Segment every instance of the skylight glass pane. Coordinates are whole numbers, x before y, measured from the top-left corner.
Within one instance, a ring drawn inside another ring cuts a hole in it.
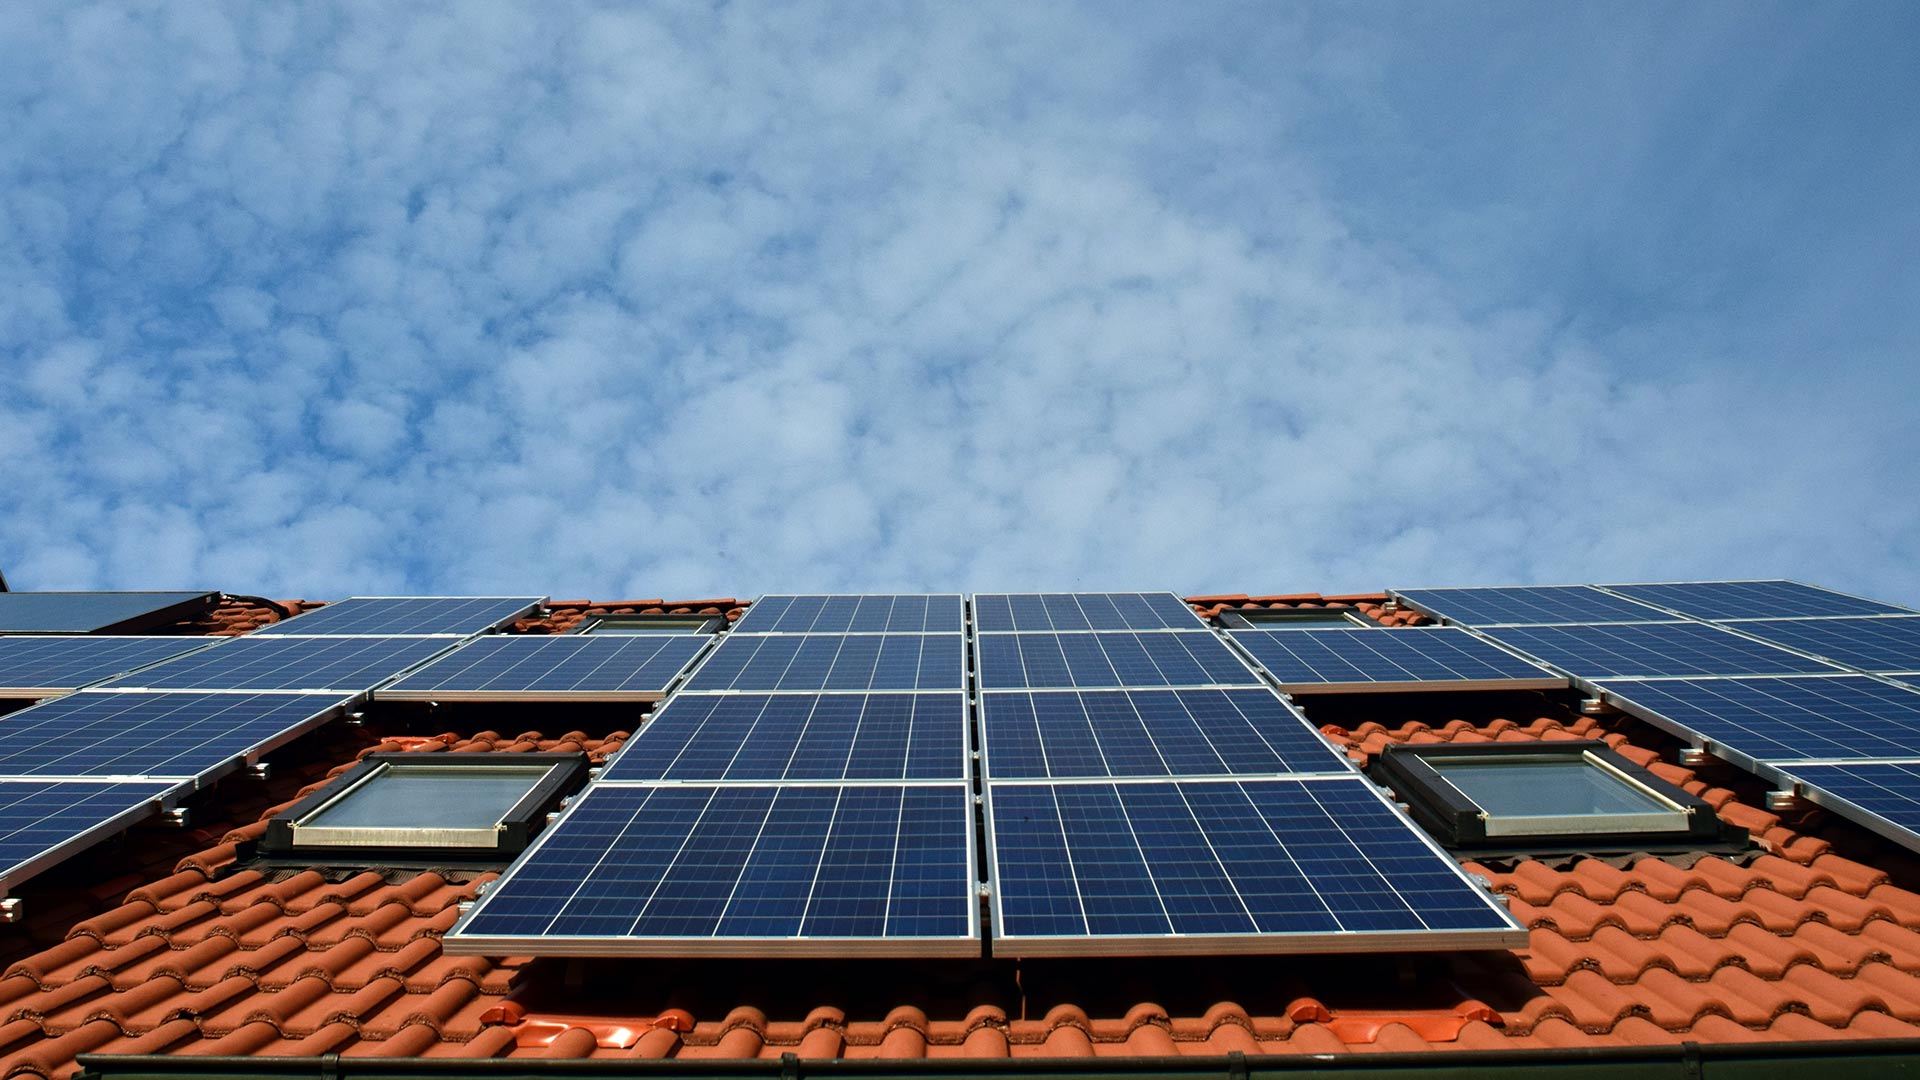
[[[1450,759],[1432,756],[1426,762],[1488,814],[1498,817],[1554,817],[1672,812],[1673,807],[1581,758],[1533,759]]]
[[[487,829],[499,824],[522,798],[548,774],[548,769],[476,766],[472,767],[389,767],[354,789],[349,795],[300,823],[301,828],[434,829]]]

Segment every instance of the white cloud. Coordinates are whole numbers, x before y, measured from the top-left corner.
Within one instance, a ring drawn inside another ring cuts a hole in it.
[[[0,104],[16,122],[0,155],[0,362],[21,375],[0,385],[0,550],[15,587],[196,584],[274,594],[531,589],[563,595],[685,595],[804,588],[1157,587],[1252,590],[1789,573],[1900,599],[1920,599],[1915,514],[1896,415],[1857,391],[1691,363],[1645,364],[1647,349],[1697,347],[1711,321],[1582,332],[1578,297],[1543,289],[1519,301],[1448,273],[1357,211],[1322,159],[1343,149],[1312,127],[1327,99],[1365,111],[1382,75],[1364,34],[1264,26],[1251,44],[1200,47],[1157,16],[1122,25],[1050,9],[932,9],[893,21],[866,11],[535,8],[394,13],[209,5],[14,11],[0,36]]]

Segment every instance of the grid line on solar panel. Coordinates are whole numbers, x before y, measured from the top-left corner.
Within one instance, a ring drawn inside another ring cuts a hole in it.
[[[757,599],[730,632],[737,634],[789,633],[810,634],[890,633],[961,633],[964,629],[963,597],[959,594],[775,594]]]
[[[1218,952],[1325,952],[1396,947],[1404,949],[1507,948],[1525,942],[1525,931],[1379,795],[1363,777],[1325,779],[989,784],[987,797],[994,867],[996,954],[1019,956]]]
[[[980,696],[984,765],[989,779],[1064,779],[1082,777],[1136,777],[1270,775],[1286,773],[1351,773],[1349,763],[1300,715],[1267,689],[1034,693],[1002,692]]]
[[[1739,621],[1732,629],[1839,663],[1874,673],[1893,673],[1920,669],[1920,617],[1897,616]]]
[[[327,605],[254,631],[254,635],[296,636],[466,636],[490,630],[545,602],[542,597],[354,597]]]
[[[968,777],[967,710],[963,694],[786,694],[678,695],[629,739],[597,781],[602,784],[661,781],[852,781],[963,780]]]
[[[449,953],[482,953],[508,945],[545,954],[749,956],[978,955],[980,951],[969,790],[965,785],[673,785],[592,787],[491,889],[445,940]]]
[[[478,638],[431,662],[378,692],[378,697],[391,700],[556,700],[579,699],[618,700],[657,700],[712,639],[706,635],[621,635],[605,636],[583,635],[542,636],[494,635]]]
[[[1393,590],[1394,596],[1433,616],[1473,626],[1578,624],[1655,621],[1677,618],[1659,610],[1585,585],[1567,585]]]
[[[1045,632],[1199,630],[1205,625],[1185,602],[1170,592],[1050,593],[977,594],[974,598],[975,629],[982,633],[1029,631]]]
[[[729,636],[695,670],[680,692],[950,691],[965,688],[965,635],[850,634],[846,635],[769,635]]]
[[[219,639],[184,637],[123,636],[82,635],[78,636],[0,636],[0,688],[18,692],[27,691],[55,692],[73,689],[207,647]]]
[[[1078,689],[1115,689],[1169,687],[1260,686],[1259,676],[1209,631],[1198,630],[1189,632],[1029,633],[982,634],[975,638],[981,690]]]
[[[11,886],[62,860],[66,855],[153,813],[156,801],[180,789],[179,784],[159,782],[52,780],[0,780],[0,886]]]
[[[1596,684],[1609,700],[1634,713],[1710,741],[1717,752],[1754,762],[1784,767],[1794,761],[1920,757],[1920,693],[1863,676],[1830,676],[1636,680],[1604,681]]]
[[[1482,630],[1485,635],[1540,662],[1570,672],[1575,678],[1678,677],[1838,673],[1834,666],[1701,622],[1673,622],[1571,626],[1502,627]]]
[[[1427,628],[1388,630],[1334,628],[1290,630],[1235,630],[1229,635],[1252,655],[1286,690],[1300,692],[1363,689],[1419,689],[1432,686],[1456,688],[1551,688],[1565,685],[1566,680],[1467,632],[1456,628]]]
[[[333,695],[149,693],[90,691],[60,697],[0,718],[0,776],[78,777],[116,775],[198,778],[256,751],[274,747],[317,725],[349,699]]]
[[[1688,582],[1605,585],[1607,591],[1694,617],[1713,620],[1760,619],[1793,616],[1830,616],[1891,614],[1920,615],[1913,610],[1787,580]]]
[[[363,692],[450,647],[445,639],[410,637],[296,637],[262,638],[252,635],[183,656],[103,684],[108,689],[273,690]]]
[[[1829,764],[1795,764],[1786,774],[1803,787],[1802,792],[1809,800],[1909,847],[1920,851],[1920,762],[1856,762]]]

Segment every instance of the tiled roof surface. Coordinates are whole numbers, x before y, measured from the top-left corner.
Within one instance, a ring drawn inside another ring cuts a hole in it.
[[[359,729],[335,730],[306,747],[321,766],[274,781],[272,807],[223,792],[235,820],[257,817],[134,888],[127,873],[91,887],[95,908],[64,935],[17,949],[0,979],[0,1076],[68,1076],[79,1053],[567,1058],[804,1058],[1031,1057],[1370,1053],[1920,1036],[1920,873],[1905,855],[1811,809],[1790,820],[1763,810],[1765,788],[1723,766],[1680,768],[1666,739],[1621,717],[1584,717],[1550,694],[1394,694],[1309,705],[1323,732],[1361,759],[1392,743],[1601,739],[1751,830],[1759,846],[1747,853],[1470,861],[1532,931],[1527,950],[1415,957],[1309,957],[937,962],[675,962],[446,957],[438,942],[489,872],[379,868],[262,868],[247,851],[270,815],[368,751],[581,750],[602,758],[626,738],[625,728],[555,734],[482,731],[379,739]],[[1349,602],[1364,611],[1382,598],[1202,597],[1195,606]],[[594,606],[568,603],[556,620]]]
[[[1187,598],[1197,614],[1214,619],[1223,612],[1268,609],[1294,610],[1301,609],[1341,610],[1352,609],[1361,615],[1389,627],[1430,625],[1435,621],[1418,612],[1391,604],[1387,594],[1361,594],[1326,596],[1316,593],[1252,596],[1244,594],[1222,594]]]

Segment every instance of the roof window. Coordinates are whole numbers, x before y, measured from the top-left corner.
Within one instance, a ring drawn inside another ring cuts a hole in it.
[[[1254,608],[1222,611],[1220,615],[1223,625],[1235,629],[1316,629],[1354,627],[1377,628],[1381,625],[1361,615],[1353,608],[1323,608]]]
[[[1542,843],[1577,842],[1580,847],[1698,845],[1745,839],[1744,830],[1721,824],[1708,804],[1631,763],[1597,740],[1513,744],[1435,745],[1391,745],[1378,758],[1373,772],[1409,807],[1416,821],[1447,844],[1464,847],[1539,847]]]
[[[680,633],[693,634],[713,633],[726,623],[724,616],[631,613],[603,615],[584,620],[574,629],[574,633],[610,635],[651,635]]]
[[[278,855],[364,856],[376,852],[430,853],[443,857],[509,858],[523,849],[561,799],[584,781],[588,760],[584,753],[499,754],[483,753],[416,754],[403,752],[370,754],[335,783],[294,805],[271,821],[261,844],[263,853]]]

